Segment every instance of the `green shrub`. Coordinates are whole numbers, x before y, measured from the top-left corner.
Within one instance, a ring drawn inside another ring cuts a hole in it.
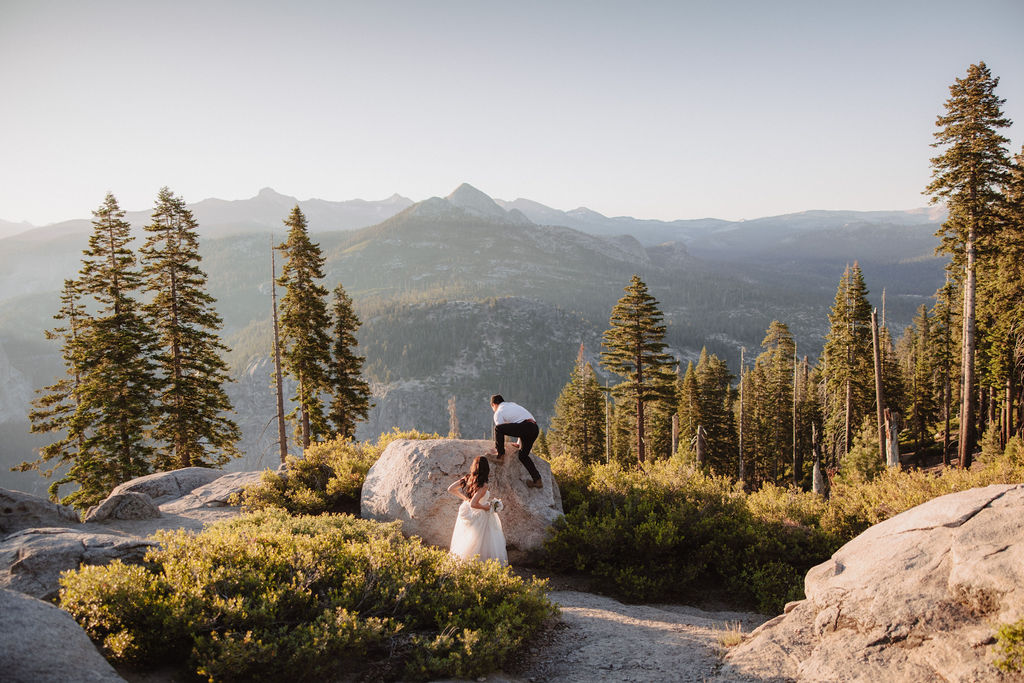
[[[572,463],[555,462],[555,472],[569,472],[569,480],[559,479],[564,498],[572,501],[545,544],[546,562],[554,570],[589,574],[599,590],[633,601],[684,599],[706,585],[725,586],[735,598],[765,612],[779,611],[787,601],[801,596],[803,572],[826,559],[837,546],[834,538],[808,525],[822,515],[822,504],[805,495],[792,496],[781,489],[759,495],[760,513],[748,507],[746,497],[725,478],[707,476],[673,461],[650,463],[646,473],[624,470],[615,465],[593,465],[585,472]],[[788,496],[793,500],[782,506],[782,496]]]
[[[145,567],[114,564],[65,573],[61,581],[61,602],[112,660],[153,665],[188,662],[191,669],[210,680],[319,680],[375,667],[374,678],[476,676],[498,667],[557,609],[546,599],[544,582],[524,581],[497,563],[464,563],[441,551],[402,537],[397,523],[381,524],[344,515],[290,517],[281,510],[268,510],[210,526],[198,535],[180,531],[158,533],[160,547],[149,552]]]
[[[367,473],[389,443],[399,439],[425,439],[442,438],[436,434],[425,434],[414,430],[403,432],[396,430],[381,435],[375,444],[340,438],[311,445],[304,453],[303,457],[287,456],[284,475],[268,470],[262,474],[261,481],[248,487],[231,502],[242,505],[248,510],[259,510],[273,508],[283,509],[294,514],[315,514],[344,512],[358,514],[361,488]]]
[[[1024,442],[1015,437],[1001,454],[992,452],[970,469],[947,468],[938,474],[884,468],[872,475],[867,461],[877,461],[877,444],[861,443],[863,453],[872,452],[859,469],[850,462],[850,473],[834,480],[829,501],[810,493],[769,485],[747,495],[724,479],[702,475],[679,459],[649,463],[646,474],[612,465],[585,465],[570,458],[556,458],[551,465],[562,492],[565,516],[557,522],[545,546],[547,565],[558,571],[583,573],[592,577],[596,588],[630,601],[686,599],[703,586],[725,587],[733,598],[766,613],[778,613],[787,601],[802,598],[805,572],[827,559],[846,542],[873,525],[940,495],[991,484],[1024,482]]]
[[[1001,657],[994,662],[995,666],[1007,673],[1024,672],[1024,619],[1012,624],[1004,624],[996,631],[996,651]]]
[[[874,415],[865,417],[859,432],[854,435],[854,442],[848,453],[841,459],[840,476],[845,480],[858,484],[871,481],[886,469],[886,464],[880,456],[879,447],[878,431]]]
[[[967,470],[955,467],[946,468],[937,473],[915,470],[887,469],[871,481],[859,483],[840,478],[833,482],[828,508],[821,522],[824,529],[842,539],[849,540],[873,525],[939,496],[993,484],[1024,483],[1024,445],[1018,436],[1008,442],[1003,455],[990,457]]]

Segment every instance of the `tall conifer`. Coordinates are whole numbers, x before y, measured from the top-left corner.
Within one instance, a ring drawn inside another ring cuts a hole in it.
[[[731,473],[732,465],[737,446],[736,422],[732,411],[733,395],[731,383],[734,378],[729,372],[726,362],[714,354],[710,354],[703,348],[695,370],[706,449],[707,464],[718,473]]]
[[[79,281],[81,293],[95,298],[98,310],[83,330],[79,343],[81,378],[78,391],[79,403],[77,415],[82,415],[85,457],[79,457],[69,471],[68,478],[79,483],[81,488],[64,499],[80,507],[96,503],[118,484],[151,472],[154,452],[148,435],[153,416],[153,402],[157,381],[152,359],[156,337],[145,320],[135,296],[142,284],[135,255],[129,247],[132,238],[130,226],[113,195],[108,193],[103,204],[94,212],[93,229],[84,257]]]
[[[604,460],[605,437],[604,396],[593,370],[584,357],[584,348],[581,344],[569,381],[563,388],[556,401],[548,437],[550,446],[556,453],[577,458],[584,462],[595,463]]]
[[[304,450],[310,445],[312,439],[329,435],[329,429],[320,396],[321,392],[328,391],[330,386],[331,341],[328,335],[330,320],[326,305],[327,289],[318,282],[324,278],[324,258],[318,245],[310,240],[305,217],[297,204],[284,222],[289,231],[285,242],[278,246],[286,258],[278,284],[284,287],[285,293],[281,300],[281,320],[282,354],[286,372],[297,381],[296,406],[288,417],[297,419],[297,432]]]
[[[334,426],[337,435],[354,439],[357,421],[364,420],[370,408],[370,387],[362,377],[362,366],[365,358],[356,354],[355,349],[358,343],[355,335],[361,323],[353,308],[353,302],[340,283],[335,289],[332,308],[334,323],[334,336],[329,379],[332,398],[328,416]],[[452,403],[452,431],[458,432],[458,424]]]
[[[161,372],[157,410],[153,436],[166,445],[156,458],[157,469],[220,465],[239,455],[235,446],[241,431],[227,414],[233,409],[222,384],[229,381],[228,368],[222,357],[228,350],[216,333],[223,323],[214,309],[215,300],[206,290],[207,275],[199,266],[197,222],[183,200],[164,187],[159,192],[150,223],[145,227],[148,237],[141,250],[146,291],[154,296],[144,310],[159,341],[155,361]]]
[[[950,457],[952,404],[956,398],[954,392],[959,385],[958,378],[958,368],[955,360],[958,346],[956,333],[957,313],[960,308],[956,303],[957,291],[948,276],[946,283],[935,293],[936,302],[932,308],[931,343],[930,354],[934,361],[936,396],[943,425],[943,465],[949,465]]]
[[[61,306],[54,319],[63,323],[44,333],[48,340],[61,340],[61,355],[66,375],[37,393],[41,394],[34,399],[29,416],[32,433],[55,433],[61,435],[58,440],[41,448],[37,461],[22,463],[15,468],[19,471],[39,470],[42,476],[49,478],[63,466],[87,459],[85,448],[85,431],[91,420],[80,408],[79,391],[82,379],[80,339],[88,320],[77,284],[74,280],[66,279],[60,296]],[[51,500],[60,500],[59,489],[63,484],[74,482],[65,473],[48,488]]]
[[[1003,114],[1001,108],[1005,101],[994,94],[999,79],[993,76],[983,61],[969,67],[967,75],[950,86],[950,98],[945,102],[946,113],[937,117],[934,147],[942,149],[942,153],[932,159],[932,180],[925,190],[933,203],[945,202],[950,214],[937,234],[942,240],[942,250],[953,255],[949,270],[959,281],[963,290],[962,347],[959,458],[961,467],[969,467],[976,441],[976,308],[978,251],[996,228],[1000,187],[1008,180],[1009,159],[1006,147],[1009,141],[997,131],[1012,124]]]
[[[754,362],[763,369],[765,385],[759,395],[764,404],[757,411],[763,415],[765,430],[762,441],[764,455],[771,465],[771,478],[778,482],[785,463],[792,451],[792,417],[795,344],[787,326],[776,320],[771,323],[762,342],[763,351]]]
[[[601,355],[601,365],[627,379],[614,389],[615,394],[631,404],[635,454],[641,468],[645,462],[647,451],[646,429],[648,404],[664,404],[665,410],[654,411],[670,414],[669,406],[673,396],[673,371],[676,361],[665,349],[664,339],[666,330],[656,299],[648,293],[647,286],[636,274],[625,289],[626,294],[614,305],[610,319],[611,327],[604,332],[603,340],[604,350]]]
[[[822,370],[826,383],[826,434],[836,460],[847,453],[852,444],[854,430],[860,426],[864,416],[874,405],[873,360],[870,319],[871,309],[867,299],[867,291],[859,265],[855,263],[847,267],[840,281],[833,306],[829,314],[830,329],[825,341]]]

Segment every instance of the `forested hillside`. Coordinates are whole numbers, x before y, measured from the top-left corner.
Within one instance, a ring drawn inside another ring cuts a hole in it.
[[[506,211],[484,194],[466,185],[448,197],[422,201],[373,226],[355,230],[320,230],[314,233],[326,259],[325,286],[345,285],[364,324],[358,335],[375,406],[357,434],[366,439],[395,426],[448,433],[448,397],[454,396],[463,433],[480,437],[489,427],[486,396],[498,390],[526,404],[546,422],[582,341],[590,359],[596,359],[611,308],[634,272],[642,275],[665,312],[669,348],[683,361],[695,360],[704,346],[738,368],[740,346],[755,350],[773,318],[787,321],[800,353],[817,357],[827,328],[827,311],[845,263],[860,259],[873,301],[880,305],[883,287],[890,324],[899,330],[942,281],[942,262],[934,258],[934,218],[911,212],[884,215],[823,212],[765,221],[765,240],[738,239],[758,222],[701,221],[687,226],[658,222],[603,221],[635,228],[638,235],[597,236],[577,229],[535,223],[518,211]],[[63,278],[75,275],[86,233],[60,229],[52,239],[41,229],[3,240],[0,301],[0,372],[6,372],[0,421],[0,482],[39,492],[42,482],[35,473],[7,473],[10,465],[29,458],[28,450],[42,441],[27,431],[28,399],[61,372],[55,345],[42,339],[58,306],[57,291]],[[212,234],[236,233],[199,242],[210,293],[216,298],[234,383],[227,387],[243,432],[241,467],[272,464],[276,456],[270,369],[270,245],[284,234],[264,227],[285,218],[284,214],[254,222],[252,206],[238,206],[242,216],[220,215]],[[276,199],[264,191],[259,202]]]

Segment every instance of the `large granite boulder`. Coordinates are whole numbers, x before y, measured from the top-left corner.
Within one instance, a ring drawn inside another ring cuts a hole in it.
[[[58,579],[61,572],[79,568],[82,564],[101,565],[118,558],[129,563],[141,562],[146,552],[156,541],[145,540],[161,529],[185,529],[198,532],[205,524],[237,516],[239,508],[230,506],[228,499],[248,484],[259,480],[260,472],[225,473],[221,470],[195,467],[145,476],[120,485],[100,504],[90,509],[84,524],[79,524],[78,515],[71,509],[25,493],[0,489],[0,587],[17,590],[39,598],[53,598],[59,590]]]
[[[13,490],[0,489],[0,538],[17,531],[28,528],[48,526],[62,526],[77,525],[81,521],[77,512],[70,506],[59,505],[35,495]]]
[[[729,653],[720,676],[725,679],[820,681],[982,681],[1021,680],[1001,673],[990,664],[995,657],[990,646],[996,626],[1024,618],[1024,485],[995,485],[939,497],[876,525],[842,547],[830,560],[810,570],[805,580],[806,599],[786,606],[786,612],[754,631],[750,639]]]
[[[121,484],[113,489],[110,495],[130,492],[143,493],[147,495],[158,505],[181,498],[195,489],[206,485],[225,475],[223,470],[201,467],[190,467],[169,471],[155,473],[134,479]]]
[[[391,443],[368,472],[361,493],[361,513],[363,517],[382,521],[401,520],[404,534],[420,536],[426,543],[448,548],[460,501],[446,491],[452,482],[468,472],[474,458],[485,454],[492,444],[484,440],[433,439],[429,440],[398,440]],[[563,513],[559,488],[551,475],[550,465],[540,457],[531,456],[542,476],[543,488],[535,489],[525,486],[530,477],[509,446],[504,464],[498,464],[491,458],[489,489],[491,498],[501,498],[506,507],[500,514],[508,546],[511,551],[533,551],[540,547],[552,522]]]
[[[156,544],[138,537],[99,532],[93,530],[53,527],[21,530],[0,540],[0,588],[15,590],[42,599],[50,599],[56,596],[59,589],[58,580],[61,573],[84,565],[104,565],[117,558],[129,563],[141,562],[147,550]]]
[[[259,471],[225,473],[206,484],[192,489],[186,494],[177,499],[161,505],[161,511],[169,513],[178,513],[193,509],[220,508],[229,506],[231,497],[242,492],[245,487],[259,482],[263,473]]]
[[[3,627],[0,631],[0,679],[10,683],[92,683],[120,682],[124,681],[98,651],[90,639],[69,614],[51,604],[14,591],[0,590],[0,613],[3,617]]]
[[[98,505],[90,508],[84,521],[88,523],[105,521],[109,519],[130,520],[151,519],[160,517],[162,514],[159,508],[147,494],[132,491],[117,493],[112,493]]]

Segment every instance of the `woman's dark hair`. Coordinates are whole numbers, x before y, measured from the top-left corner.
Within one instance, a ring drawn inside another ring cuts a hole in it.
[[[478,456],[474,460],[471,466],[470,473],[463,478],[463,487],[467,494],[471,497],[475,495],[476,491],[487,484],[489,476],[489,463],[486,457],[482,456]]]

